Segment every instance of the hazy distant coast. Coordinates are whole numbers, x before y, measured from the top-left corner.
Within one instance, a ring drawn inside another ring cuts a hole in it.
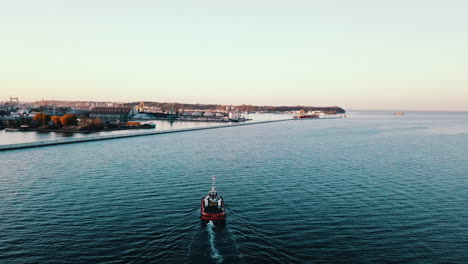
[[[323,107],[319,106],[303,106],[299,105],[293,106],[265,106],[247,105],[244,104],[240,105],[235,105],[234,107],[237,111],[248,112],[285,112],[302,110],[307,111],[317,111],[341,113],[347,112],[342,108],[338,106],[327,106]],[[146,102],[145,100],[144,104],[148,106],[153,106],[158,107],[162,109],[170,109],[174,106],[174,109],[189,109],[212,110],[220,110],[224,109],[230,105],[212,104],[196,104],[176,103]],[[136,103],[134,102],[125,105],[133,105]]]
[[[261,106],[255,105],[248,105],[244,104],[238,105],[216,104],[180,103],[176,102],[159,102],[149,101],[127,102],[94,101],[76,101],[54,100],[49,100],[45,101],[40,101],[32,102],[32,104],[39,105],[44,104],[60,106],[66,106],[82,108],[85,107],[104,105],[110,105],[108,104],[127,106],[131,107],[142,102],[147,106],[156,107],[161,109],[164,111],[169,111],[172,109],[187,109],[210,110],[214,111],[217,110],[224,110],[228,107],[234,107],[237,111],[248,112],[286,112],[302,110],[307,111],[335,112],[339,114],[347,113],[344,108],[337,106],[307,106],[303,105],[287,106],[273,106],[265,105]]]

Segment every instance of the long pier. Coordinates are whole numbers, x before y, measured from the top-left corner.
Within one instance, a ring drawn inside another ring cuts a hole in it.
[[[125,134],[106,135],[98,136],[93,136],[78,138],[73,138],[53,140],[31,142],[0,145],[0,151],[4,151],[11,150],[28,148],[48,146],[57,145],[77,143],[94,141],[115,139],[131,137],[144,136],[174,133],[187,132],[191,131],[212,129],[243,126],[261,124],[288,121],[293,119],[282,119],[280,120],[272,120],[251,122],[239,123],[234,123],[216,126],[208,126],[188,128],[156,131],[152,131],[136,132]]]

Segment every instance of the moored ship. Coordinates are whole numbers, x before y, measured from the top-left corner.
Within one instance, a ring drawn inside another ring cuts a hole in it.
[[[320,116],[320,114],[318,113],[314,113],[314,112],[309,114],[305,114],[304,110],[300,110],[298,115],[293,117],[295,119],[302,119],[319,118]]]

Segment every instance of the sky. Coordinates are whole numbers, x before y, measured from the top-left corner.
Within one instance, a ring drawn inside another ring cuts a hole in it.
[[[214,0],[184,1],[180,0],[152,1],[87,0],[73,1],[54,0],[8,1],[0,1],[0,101],[16,96],[22,101],[46,100],[137,101],[231,104],[339,106],[347,109],[442,110],[468,110],[468,1],[398,0],[386,1],[364,0],[283,0],[238,0],[234,1]]]

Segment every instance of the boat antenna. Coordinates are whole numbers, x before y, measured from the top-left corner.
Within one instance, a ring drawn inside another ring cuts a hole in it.
[[[215,187],[216,179],[217,177],[216,176],[212,176],[212,187]]]

